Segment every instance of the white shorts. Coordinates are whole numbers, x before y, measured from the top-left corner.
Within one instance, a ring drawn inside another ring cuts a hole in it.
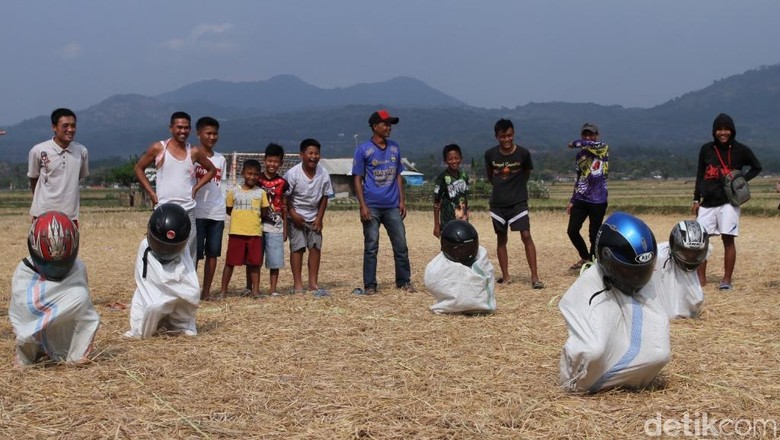
[[[739,236],[739,230],[740,208],[727,203],[717,207],[706,208],[702,207],[699,208],[697,220],[704,228],[709,235],[722,235]]]

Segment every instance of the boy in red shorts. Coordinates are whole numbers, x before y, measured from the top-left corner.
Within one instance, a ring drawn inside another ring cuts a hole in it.
[[[226,197],[226,212],[231,218],[225,266],[222,277],[220,298],[224,299],[235,266],[247,265],[249,270],[251,282],[251,295],[257,299],[260,295],[259,289],[260,267],[263,258],[262,247],[262,216],[266,216],[270,205],[265,191],[257,185],[261,170],[260,162],[250,159],[244,162],[242,169],[242,175],[244,182],[239,186],[228,191]]]

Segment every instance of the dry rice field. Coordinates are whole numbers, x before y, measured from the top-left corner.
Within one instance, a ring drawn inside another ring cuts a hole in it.
[[[320,282],[333,296],[321,299],[300,295],[254,300],[236,296],[243,284],[241,269],[233,276],[233,295],[223,302],[202,304],[198,314],[198,337],[164,336],[143,340],[124,340],[129,310],[112,310],[106,306],[117,301],[128,305],[134,290],[133,265],[137,245],[143,236],[148,213],[87,211],[82,214],[81,256],[88,268],[92,297],[102,321],[91,362],[82,366],[56,365],[14,368],[14,337],[7,315],[12,272],[27,251],[25,242],[28,218],[21,213],[0,216],[0,248],[4,249],[0,273],[0,438],[226,439],[231,438],[338,439],[528,439],[583,438],[628,439],[658,434],[663,425],[683,436],[683,422],[691,431],[713,420],[732,421],[730,434],[751,438],[774,437],[780,430],[772,423],[780,418],[780,243],[777,217],[743,217],[733,292],[719,293],[716,288],[722,272],[722,245],[716,240],[702,318],[672,322],[672,358],[651,389],[636,391],[615,390],[594,395],[569,395],[558,387],[559,354],[568,333],[556,303],[575,278],[567,269],[577,258],[565,234],[565,212],[532,213],[532,230],[545,290],[532,290],[519,233],[510,237],[510,266],[514,284],[497,287],[498,312],[488,317],[440,316],[428,312],[433,299],[421,286],[425,266],[438,251],[430,212],[411,212],[406,222],[414,279],[421,292],[412,295],[393,288],[392,253],[383,231],[379,267],[380,294],[369,298],[350,294],[361,283],[362,235],[356,210],[327,212]],[[660,241],[665,241],[678,216],[643,215]],[[476,213],[473,220],[496,265],[494,236],[486,213]],[[286,268],[280,276],[280,287],[291,288],[291,275]],[[260,285],[267,291],[268,274],[264,269]]]

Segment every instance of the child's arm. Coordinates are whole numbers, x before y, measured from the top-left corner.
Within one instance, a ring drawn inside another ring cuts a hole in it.
[[[317,215],[314,221],[313,230],[318,233],[321,233],[323,228],[323,220],[325,211],[327,207],[328,201],[328,196],[322,196],[319,202],[318,207]]]
[[[195,147],[191,151],[192,160],[196,162],[208,171],[208,172],[197,181],[192,190],[192,196],[194,199],[196,192],[214,178],[216,174],[216,168],[209,158],[205,154],[202,149]]]
[[[440,213],[441,199],[439,190],[440,188],[440,182],[437,180],[435,184],[433,202],[433,207],[434,225],[433,234],[436,238],[440,238]]]
[[[285,196],[282,200],[282,206],[281,213],[283,224],[283,241],[286,242],[287,240],[288,229],[287,220],[287,197]]]
[[[299,228],[303,228],[305,224],[305,221],[301,215],[297,213],[293,205],[291,196],[287,201],[287,214],[289,218],[295,226]]]
[[[440,238],[440,206],[438,202],[435,202],[434,205],[433,213],[434,219],[434,225],[433,234],[436,238]]]

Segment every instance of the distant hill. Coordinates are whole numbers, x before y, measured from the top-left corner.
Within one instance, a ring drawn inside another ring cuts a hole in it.
[[[162,102],[174,103],[206,102],[229,108],[234,107],[261,113],[277,113],[321,108],[335,108],[351,105],[375,105],[381,103],[387,106],[406,107],[464,106],[464,103],[435,89],[416,79],[407,77],[399,77],[380,83],[359,84],[345,88],[323,89],[309,84],[292,75],[279,75],[264,81],[246,82],[231,82],[216,80],[202,81],[188,85],[174,91],[156,96]]]
[[[780,172],[780,152],[776,147],[780,134],[780,68],[779,64],[760,68],[717,81],[701,90],[691,92],[649,109],[606,106],[589,103],[532,103],[514,108],[490,109],[471,107],[415,79],[400,77],[382,83],[362,84],[344,88],[323,89],[310,85],[291,75],[278,76],[265,81],[238,83],[214,80],[195,83],[156,97],[137,95],[117,95],[86,109],[77,110],[79,118],[78,140],[89,147],[92,161],[116,157],[124,159],[143,152],[150,142],[168,137],[168,118],[173,111],[186,110],[196,119],[204,115],[216,116],[223,123],[219,146],[224,151],[261,151],[268,142],[279,142],[290,152],[295,152],[301,139],[314,136],[324,145],[323,154],[327,157],[352,156],[356,133],[360,142],[370,136],[366,118],[377,108],[386,107],[402,119],[392,136],[401,143],[405,155],[430,167],[439,167],[441,146],[453,142],[461,144],[467,160],[481,161],[481,153],[495,142],[491,128],[499,117],[508,117],[514,121],[520,143],[532,149],[536,168],[565,172],[571,168],[571,157],[564,144],[576,136],[583,121],[594,121],[600,126],[603,139],[612,145],[614,170],[644,170],[649,166],[676,174],[689,174],[700,144],[710,139],[711,122],[719,112],[727,112],[735,118],[739,140],[752,147],[767,171]],[[25,162],[30,147],[51,135],[48,118],[41,116],[7,128],[8,134],[0,139],[5,161],[13,163]]]

